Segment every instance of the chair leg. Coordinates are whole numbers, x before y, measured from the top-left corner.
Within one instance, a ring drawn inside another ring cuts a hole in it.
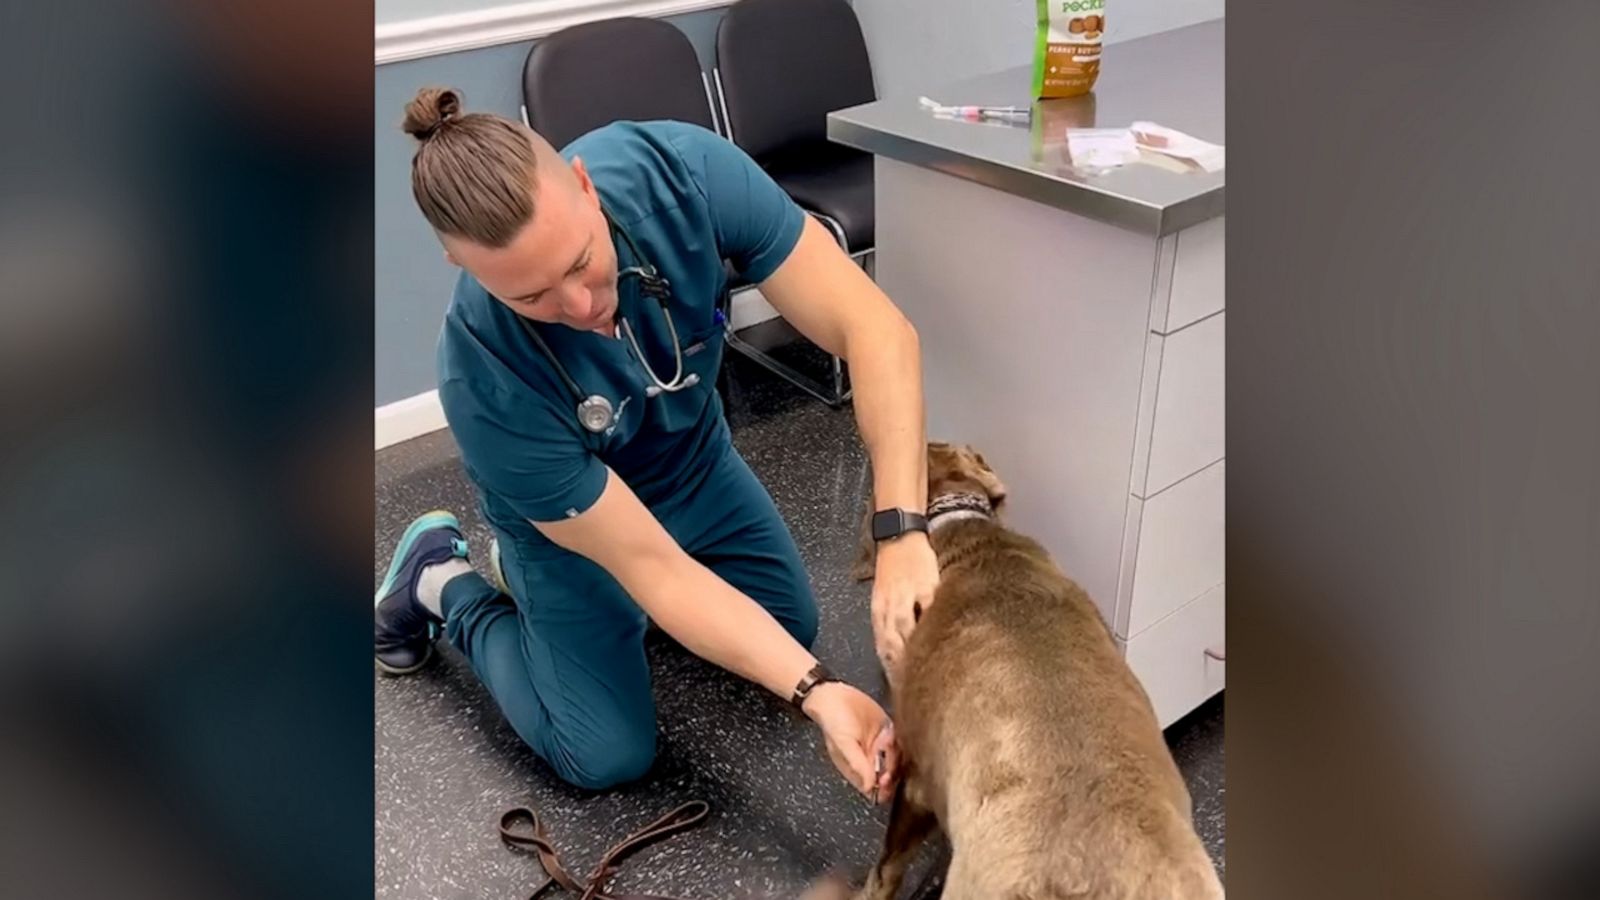
[[[844,378],[842,361],[837,357],[831,357],[831,386],[822,384],[780,361],[739,337],[730,321],[724,327],[725,340],[728,346],[834,409],[842,407],[854,392],[843,387]]]
[[[730,329],[725,338],[727,345],[742,355],[832,408],[841,408],[853,398],[853,387],[846,387],[842,361],[837,357],[832,357],[831,386],[825,386],[733,335]]]
[[[712,73],[717,101],[721,114],[720,118],[723,136],[731,142],[737,143],[733,130],[727,108],[725,94],[720,73],[720,67],[714,67]]]
[[[829,384],[821,384],[738,337],[732,323],[731,296],[724,326],[726,344],[743,355],[833,408],[840,408],[852,398],[854,388],[845,388],[844,363],[842,359],[830,354]],[[840,223],[830,216],[810,211],[812,215],[828,229],[843,250],[848,254],[848,241]]]

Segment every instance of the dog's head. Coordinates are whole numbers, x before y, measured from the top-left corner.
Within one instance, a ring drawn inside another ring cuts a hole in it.
[[[944,496],[966,493],[978,494],[987,498],[992,508],[998,511],[1006,496],[1006,488],[981,454],[967,446],[959,446],[931,441],[928,447],[928,497],[930,502]]]
[[[987,498],[992,509],[998,513],[1007,493],[1005,486],[980,453],[967,446],[931,441],[928,445],[927,478],[929,502],[954,494],[975,494]],[[867,580],[873,577],[876,555],[876,543],[871,536],[871,518],[874,511],[873,500],[869,494],[862,529],[860,551],[851,573],[857,581]]]

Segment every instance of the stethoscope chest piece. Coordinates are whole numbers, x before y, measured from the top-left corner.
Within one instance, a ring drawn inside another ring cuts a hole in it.
[[[590,432],[598,434],[608,429],[614,421],[614,410],[610,401],[604,396],[594,394],[588,396],[579,403],[577,409],[577,416],[583,427]]]
[[[629,275],[638,279],[641,293],[655,301],[664,320],[673,350],[675,370],[671,379],[663,380],[650,365],[644,354],[630,322],[624,317],[618,317],[619,330],[647,377],[646,396],[654,398],[664,393],[673,393],[700,384],[699,374],[685,372],[684,352],[668,307],[671,294],[669,281],[647,262],[626,231],[612,223],[612,230],[619,235],[639,264],[619,271],[618,281]],[[603,434],[617,423],[617,410],[608,398],[598,394],[585,394],[576,381],[558,359],[530,320],[517,316],[520,323],[578,402],[576,408],[577,418],[584,429],[594,434]]]

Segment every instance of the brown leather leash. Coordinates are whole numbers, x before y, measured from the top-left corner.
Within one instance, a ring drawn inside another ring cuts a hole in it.
[[[611,894],[606,891],[607,884],[618,872],[623,859],[646,846],[699,825],[707,818],[710,808],[706,802],[696,800],[686,803],[632,834],[606,852],[588,880],[580,884],[563,866],[542,821],[534,810],[528,807],[519,807],[508,810],[500,817],[499,828],[502,841],[513,850],[535,852],[548,878],[528,898],[535,900],[551,888],[558,886],[579,896],[579,900],[678,900],[670,897],[640,894]],[[531,831],[513,827],[524,821],[529,824]]]

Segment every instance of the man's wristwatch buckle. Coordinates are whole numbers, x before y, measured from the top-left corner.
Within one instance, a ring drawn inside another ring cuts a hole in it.
[[[791,704],[798,709],[803,709],[803,704],[815,688],[820,684],[840,681],[820,663],[805,674],[797,685],[790,699]]]

